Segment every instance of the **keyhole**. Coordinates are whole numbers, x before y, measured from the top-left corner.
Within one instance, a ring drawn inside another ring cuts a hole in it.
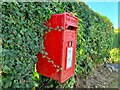
[[[72,46],[72,41],[70,41],[68,42],[70,47]]]

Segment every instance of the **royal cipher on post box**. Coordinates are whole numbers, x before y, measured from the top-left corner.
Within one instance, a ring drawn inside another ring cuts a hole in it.
[[[48,32],[47,30],[45,34],[44,32],[44,40],[45,52],[47,52],[47,55],[43,54],[39,52],[37,55],[38,61],[36,64],[36,68],[38,73],[40,73],[40,74],[58,81],[61,83],[63,83],[72,76],[74,75],[75,62],[76,58],[76,41],[78,22],[78,18],[74,16],[74,15],[70,13],[65,12],[62,14],[55,14],[51,15],[51,18],[47,21],[46,26],[52,31]]]

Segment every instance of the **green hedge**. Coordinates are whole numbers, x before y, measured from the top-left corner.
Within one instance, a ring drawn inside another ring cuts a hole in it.
[[[120,35],[120,28],[116,29],[115,29],[113,33],[113,43],[112,48],[119,48],[119,46],[120,40],[118,39]]]
[[[1,81],[2,88],[21,88],[40,87],[40,88],[47,87],[73,87],[75,84],[75,77],[70,78],[64,85],[62,85],[57,82],[38,74],[34,71],[35,68],[35,64],[37,60],[36,57],[37,52],[39,51],[42,53],[46,53],[41,51],[44,49],[43,39],[42,38],[44,33],[44,29],[48,28],[43,25],[43,22],[49,19],[51,15],[55,13],[72,12],[79,18],[79,24],[77,40],[77,53],[76,57],[77,59],[75,71],[75,76],[79,74],[83,74],[85,75],[89,74],[92,68],[98,64],[103,62],[103,59],[109,57],[109,53],[111,41],[111,35],[113,28],[113,27],[110,21],[105,17],[101,15],[100,15],[89,8],[85,3],[81,2],[64,2],[60,3],[54,2],[46,2],[48,3],[42,2],[23,2],[6,2],[2,3],[2,30],[0,33],[2,34],[3,46],[2,61],[1,59],[2,65],[2,70],[1,75],[2,83]]]

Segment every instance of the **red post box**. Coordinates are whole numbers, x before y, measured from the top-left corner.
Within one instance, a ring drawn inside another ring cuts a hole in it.
[[[37,55],[38,61],[36,65],[37,72],[43,75],[58,81],[62,83],[64,82],[72,76],[74,75],[74,71],[76,56],[76,38],[78,23],[78,18],[73,15],[72,15],[69,13],[66,12],[62,14],[53,14],[49,20],[48,20],[46,24],[49,28],[53,28],[54,29],[50,31],[52,32],[45,33],[44,36],[45,40],[44,41],[45,50],[48,54],[47,57],[39,52]],[[58,30],[55,29],[57,28]]]

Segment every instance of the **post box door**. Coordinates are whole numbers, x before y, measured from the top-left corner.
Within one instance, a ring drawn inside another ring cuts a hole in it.
[[[64,49],[65,55],[65,60],[66,61],[65,64],[66,62],[65,67],[66,70],[72,67],[72,64],[74,67],[74,62],[73,64],[75,55],[76,47],[76,32],[75,31],[67,30],[66,30],[64,34],[65,35],[64,38],[65,44],[64,42],[64,47],[65,51]]]
[[[64,71],[63,72],[62,79],[65,80],[69,78],[74,75],[75,60],[76,55],[75,57],[76,53],[76,31],[66,30],[64,31],[64,35],[63,50],[63,65]]]

